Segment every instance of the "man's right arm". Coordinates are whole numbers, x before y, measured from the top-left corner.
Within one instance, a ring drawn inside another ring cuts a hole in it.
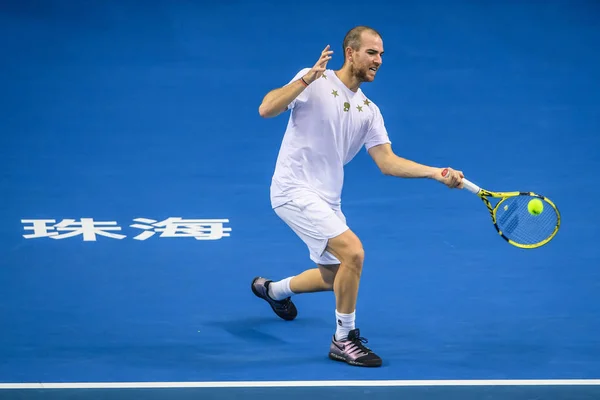
[[[297,97],[306,89],[307,85],[302,79],[296,80],[283,87],[272,90],[265,96],[259,108],[259,113],[262,118],[272,118],[284,112],[292,101]]]

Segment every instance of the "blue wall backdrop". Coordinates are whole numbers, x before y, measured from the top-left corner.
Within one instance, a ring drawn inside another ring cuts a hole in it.
[[[600,109],[600,7],[596,1],[365,1],[284,3],[275,1],[45,1],[4,1],[0,7],[0,172],[0,382],[299,380],[340,379],[599,379],[600,363],[600,267],[598,200]],[[300,68],[312,66],[327,43],[336,51],[329,67],[342,66],[341,40],[348,29],[360,23],[380,30],[385,46],[384,62],[375,82],[362,88],[382,110],[396,153],[418,162],[461,169],[473,181],[492,190],[532,190],[554,199],[564,217],[560,233],[548,246],[530,251],[514,248],[497,237],[482,202],[465,191],[451,191],[431,181],[397,179],[381,175],[364,150],[348,167],[342,206],[350,225],[364,241],[366,260],[356,322],[385,363],[382,369],[364,370],[330,362],[326,357],[334,323],[334,300],[331,292],[296,297],[300,317],[290,324],[279,320],[248,289],[255,274],[279,279],[312,267],[305,247],[269,208],[269,183],[288,116],[267,120],[259,118],[258,105],[269,90],[287,83]]]

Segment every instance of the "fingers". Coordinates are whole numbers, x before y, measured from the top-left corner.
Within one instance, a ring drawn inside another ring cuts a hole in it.
[[[330,50],[330,45],[327,45],[323,50],[319,58],[309,73],[310,78],[309,79],[309,83],[315,80],[321,76],[325,71],[327,69],[327,65],[328,61],[332,58],[333,51]]]
[[[453,188],[458,188],[461,182],[461,178],[459,173],[456,171],[454,171],[453,178]]]
[[[333,57],[329,56],[325,56],[320,59],[317,64],[316,67],[325,69],[329,60]]]
[[[322,67],[326,65],[328,61],[332,58],[331,56],[334,52],[328,49],[330,49],[330,45],[327,45],[324,50],[323,50],[319,59],[317,63],[318,66]]]
[[[448,175],[447,182],[448,183],[446,183],[449,188],[454,188],[457,186],[458,182],[457,175],[456,171],[452,170],[450,170]]]
[[[454,180],[453,178],[454,186],[452,187],[456,188],[458,188],[461,186],[462,182],[462,172],[458,171],[454,171]]]

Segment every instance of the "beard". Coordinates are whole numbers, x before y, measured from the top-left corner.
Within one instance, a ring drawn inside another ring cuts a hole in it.
[[[368,76],[369,71],[369,67],[358,67],[354,65],[353,64],[351,70],[353,75],[360,81],[358,82],[369,82],[373,79],[372,78]]]

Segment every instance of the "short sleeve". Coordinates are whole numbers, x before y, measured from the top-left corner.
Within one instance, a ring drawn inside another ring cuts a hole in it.
[[[287,109],[291,110],[292,109],[296,106],[297,102],[303,102],[307,100],[308,98],[308,90],[310,87],[306,89],[298,96],[288,105]],[[297,73],[288,83],[288,85],[298,80],[305,75],[310,71],[310,68],[304,68]]]
[[[374,106],[374,114],[366,136],[365,145],[366,150],[368,150],[372,147],[382,144],[391,143],[388,134],[387,130],[384,123],[383,117],[379,109],[375,104],[371,103],[371,106]]]

